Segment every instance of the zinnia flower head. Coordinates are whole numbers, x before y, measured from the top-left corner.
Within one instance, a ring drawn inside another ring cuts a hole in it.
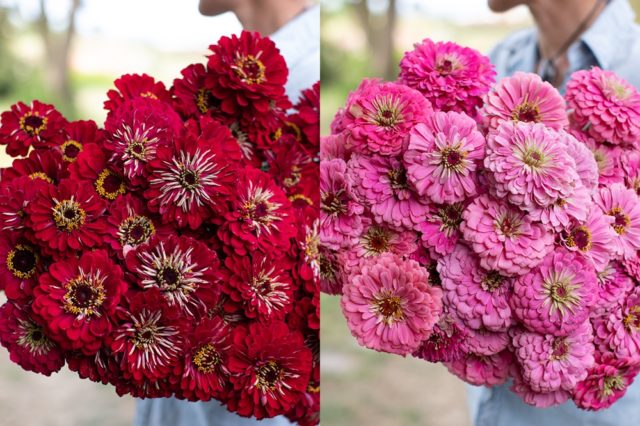
[[[631,292],[635,285],[633,280],[626,274],[622,265],[617,262],[609,262],[602,270],[598,272],[598,296],[592,312],[592,317],[604,315],[611,312],[616,306],[621,305],[627,294]]]
[[[163,83],[146,74],[125,74],[114,81],[115,89],[111,89],[107,93],[108,100],[104,102],[104,108],[108,111],[110,116],[117,110],[127,101],[135,99],[143,98],[165,102],[170,101],[170,94]]]
[[[437,110],[462,112],[474,117],[477,109],[482,105],[482,97],[488,92],[490,87],[495,81],[496,73],[488,58],[475,50],[450,42],[434,42],[428,38],[419,43],[415,44],[413,51],[406,52],[400,63],[400,69],[399,82],[415,89],[422,93]]]
[[[634,87],[611,71],[605,71],[596,66],[590,69],[575,72],[567,84],[566,97],[568,107],[572,112],[572,120],[575,127],[585,131],[598,142],[608,142],[614,144],[634,144],[640,137],[640,95]]]
[[[537,74],[518,72],[511,76],[503,79],[496,84],[493,89],[486,97],[483,113],[485,125],[490,129],[494,130],[498,128],[502,122],[508,121],[512,122],[541,123],[547,127],[557,130],[565,128],[569,125],[564,100],[557,90],[549,83],[542,80]]]
[[[467,116],[456,112],[436,112],[424,121],[416,125],[411,132],[409,139],[409,146],[404,156],[404,160],[408,179],[420,194],[439,204],[446,203],[458,202],[476,194],[476,182],[475,173],[484,155],[485,140],[482,134],[478,131],[475,121]]]
[[[350,142],[354,150],[363,154],[377,154],[385,156],[396,156],[401,154],[406,147],[408,134],[416,124],[424,121],[432,112],[431,106],[420,93],[408,87],[399,84],[365,79],[356,91],[351,94],[347,102],[345,113],[342,119],[342,123],[349,135]]]
[[[38,277],[43,268],[43,263],[39,248],[27,239],[20,232],[8,232],[4,229],[0,236],[0,290],[3,290],[7,299],[15,301],[19,300],[23,302],[28,301],[31,299],[33,289],[37,284]]]
[[[174,80],[172,88],[172,92],[175,97],[174,103],[177,110],[185,117],[195,117],[206,114],[214,114],[220,112],[220,100],[216,98],[206,86],[207,70],[203,64],[197,63],[188,66],[181,71],[182,77]]]
[[[418,225],[418,229],[421,233],[421,238],[423,246],[428,249],[431,257],[434,258],[449,254],[454,248],[461,235],[460,230],[460,226],[462,222],[462,213],[465,207],[465,203],[459,201],[458,203],[430,206],[430,208],[425,221]]]
[[[70,179],[77,181],[83,180],[91,183],[98,195],[108,201],[113,201],[121,195],[125,194],[127,190],[124,177],[120,171],[108,162],[110,153],[97,144],[91,143],[83,145],[82,152],[78,154],[74,161],[69,167],[70,175]]]
[[[30,147],[43,148],[57,133],[66,124],[66,120],[52,105],[44,104],[34,99],[30,106],[20,102],[12,105],[10,110],[2,113],[0,117],[0,145],[7,145],[6,150],[7,154],[14,157],[27,155]]]
[[[431,362],[449,362],[457,360],[466,355],[464,351],[464,342],[466,334],[463,328],[459,327],[451,316],[444,314],[439,322],[434,326],[433,331],[429,337],[423,341],[417,350],[412,353],[413,356]]]
[[[601,187],[598,192],[594,195],[594,201],[606,215],[613,217],[613,221],[610,225],[616,233],[616,235],[612,242],[615,250],[615,254],[625,259],[629,259],[635,257],[640,249],[640,197],[636,194],[634,190],[626,188],[621,184],[613,184],[613,185]]]
[[[549,392],[540,392],[534,391],[528,383],[522,376],[519,366],[513,366],[512,371],[513,383],[509,389],[521,398],[526,404],[540,408],[545,408],[565,403],[571,398],[571,392],[561,389]]]
[[[601,316],[594,319],[594,329],[596,337],[595,342],[601,352],[606,353],[612,353],[618,358],[622,359],[626,358],[636,363],[640,364],[640,287],[636,287],[625,296],[621,304],[615,305]]]
[[[574,161],[567,152],[566,145],[559,134],[538,123],[515,123],[507,121],[501,124],[489,137],[487,143],[487,154],[484,160],[484,165],[491,173],[492,188],[499,199],[505,197],[513,204],[529,211],[547,207],[570,196],[579,179]]]
[[[85,145],[91,143],[102,145],[104,142],[104,130],[98,129],[97,124],[92,120],[77,120],[79,121],[68,122],[48,145],[61,153],[64,161],[68,163],[74,162],[82,151]]]
[[[470,204],[463,213],[463,221],[461,225],[462,234],[480,260],[480,266],[488,271],[495,270],[506,276],[515,276],[524,274],[539,264],[547,253],[553,250],[554,236],[550,233],[539,223],[532,223],[526,214],[505,203],[501,203],[486,195],[481,195]]]
[[[514,361],[513,355],[509,350],[504,350],[494,355],[486,356],[469,354],[451,362],[444,363],[450,372],[466,382],[476,386],[495,386],[505,383],[509,377],[510,367]]]
[[[631,363],[627,360],[613,357],[604,357],[596,362],[594,366],[589,369],[587,378],[583,381],[578,383],[573,393],[573,399],[576,405],[580,408],[588,410],[600,410],[609,407],[619,399],[625,395],[627,389],[633,382],[640,369],[637,363]]]
[[[595,296],[597,292],[597,279],[594,268],[583,257],[576,253],[570,252],[563,248],[558,248],[546,256],[538,267],[527,274],[518,278],[515,282],[511,303],[514,314],[529,330],[542,334],[551,334],[555,336],[566,336],[575,330],[587,320],[591,308],[595,302]]]
[[[403,260],[395,254],[383,254],[375,258],[362,260],[359,269],[352,272],[348,281],[344,283],[341,306],[351,332],[361,345],[371,349],[404,355],[415,351],[420,345],[422,341],[428,338],[442,313],[442,293],[439,288],[428,286],[428,273],[414,260]]]
[[[571,251],[578,252],[591,262],[596,271],[600,272],[604,270],[614,252],[611,246],[617,235],[611,225],[614,221],[614,218],[603,214],[599,208],[589,209],[589,213],[585,222],[580,223],[575,221],[566,229],[562,236],[564,246]]]

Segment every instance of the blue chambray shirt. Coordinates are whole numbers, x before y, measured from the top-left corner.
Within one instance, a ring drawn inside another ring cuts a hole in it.
[[[626,395],[608,409],[596,412],[581,411],[570,401],[561,405],[544,409],[537,408],[527,405],[516,395],[509,391],[510,383],[490,389],[482,387],[468,386],[469,405],[472,421],[477,426],[640,426],[640,380],[637,380],[628,390]],[[570,69],[560,89],[563,93],[570,73],[595,66],[613,71],[640,89],[640,27],[634,23],[635,15],[627,0],[611,0],[596,21],[568,51]],[[538,60],[537,41],[537,32],[534,28],[515,33],[496,46],[490,55],[492,62],[496,67],[499,79],[513,74],[518,71],[534,72]]]

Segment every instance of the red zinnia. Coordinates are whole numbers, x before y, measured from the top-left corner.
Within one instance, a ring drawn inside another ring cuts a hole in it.
[[[146,290],[158,288],[171,306],[176,306],[183,311],[192,315],[196,312],[200,302],[196,294],[199,289],[213,286],[219,282],[218,272],[219,262],[215,253],[207,248],[203,243],[185,236],[171,235],[165,239],[154,237],[149,243],[140,245],[135,250],[128,253],[126,259],[127,269],[138,278],[137,284]]]
[[[194,139],[190,137],[175,138],[173,145],[157,150],[157,156],[150,164],[151,175],[149,179],[149,188],[144,195],[149,201],[150,210],[160,213],[165,223],[176,222],[179,227],[188,226],[194,230],[213,214],[221,212],[226,197],[232,189],[233,167],[218,149],[217,139]],[[224,133],[220,133],[220,140],[225,141]]]
[[[64,161],[69,163],[74,162],[83,149],[86,144],[93,143],[100,145],[103,143],[104,135],[103,131],[99,129],[93,120],[80,120],[67,123],[64,127],[52,141],[49,145],[56,148],[61,154]]]
[[[170,95],[163,82],[156,82],[154,78],[146,74],[125,74],[113,82],[117,90],[112,89],[107,92],[108,100],[104,102],[104,108],[111,113],[117,110],[122,104],[128,100],[139,98],[144,98],[157,99],[163,101],[169,101]]]
[[[111,350],[117,354],[122,354],[121,363],[121,369],[137,383],[143,383],[148,380],[153,382],[166,377],[177,363],[183,352],[185,323],[181,318],[178,309],[169,305],[158,289],[150,289],[144,292],[132,293],[126,300],[129,309],[121,308],[117,313],[119,325],[112,335],[114,339],[111,345]]]
[[[9,302],[0,307],[0,342],[9,352],[11,360],[19,365],[24,369],[49,376],[51,373],[59,371],[65,363],[63,353],[56,343],[50,339],[41,323],[35,320],[27,307],[21,306]]]
[[[12,300],[27,299],[32,294],[33,288],[37,284],[38,273],[41,268],[40,256],[37,248],[18,233],[3,231],[0,235],[0,290],[4,290],[8,299]]]
[[[184,369],[181,381],[181,388],[184,395],[187,399],[194,401],[200,400],[205,401],[218,396],[228,382],[229,372],[227,366],[229,352],[231,348],[231,329],[219,318],[209,319],[205,318],[196,326],[189,339],[189,350],[185,351]]]
[[[105,338],[112,330],[112,318],[120,301],[121,297],[127,290],[127,285],[123,278],[122,269],[110,260],[106,250],[87,251],[79,259],[72,257],[52,264],[47,272],[40,276],[39,283],[34,292],[33,311],[45,320],[54,339],[66,349],[79,350],[88,355],[95,354],[101,347]]]
[[[58,187],[51,185],[43,186],[33,200],[27,207],[28,220],[36,238],[43,248],[49,248],[53,251],[62,252],[72,249],[77,250],[99,246],[103,243],[102,236],[106,231],[106,221],[103,216],[105,211],[105,202],[96,196],[90,185],[85,182],[77,182],[70,180],[63,180]]]
[[[22,156],[27,154],[31,145],[37,148],[43,146],[63,127],[66,122],[64,118],[52,105],[44,104],[35,99],[30,106],[20,102],[11,106],[11,111],[2,112],[0,122],[0,144],[7,145],[6,151],[11,157]]]
[[[70,176],[71,180],[80,181],[82,180],[90,182],[98,195],[103,198],[109,201],[114,201],[117,197],[126,193],[126,188],[124,178],[120,172],[114,167],[108,164],[108,159],[109,153],[96,144],[85,144],[82,151],[77,157],[77,161],[75,161],[69,166]]]
[[[221,100],[221,110],[225,113],[234,115],[241,110],[245,110],[249,107],[259,113],[267,113],[273,103],[287,102],[284,87],[287,80],[288,70],[284,59],[271,39],[261,37],[258,33],[243,31],[240,36],[222,37],[216,45],[209,46],[213,53],[208,58],[208,70],[207,85],[215,97]],[[252,115],[247,110],[245,114]]]
[[[226,283],[228,288],[228,292],[234,301],[243,302],[245,315],[250,318],[257,318],[261,320],[283,319],[286,313],[292,309],[293,285],[289,271],[293,266],[282,256],[274,256],[257,252],[244,257],[230,256],[225,259],[225,265],[231,273]]]
[[[237,189],[231,197],[231,211],[226,214],[227,222],[220,228],[219,235],[220,239],[228,245],[232,246],[234,251],[241,255],[254,251],[259,248],[265,252],[276,250],[288,250],[290,243],[289,239],[296,235],[296,228],[290,202],[282,191],[267,174],[251,167],[247,167],[239,172]]]
[[[25,209],[40,191],[41,186],[46,185],[46,182],[40,179],[34,180],[26,175],[9,181],[4,180],[0,178],[0,210],[0,230],[4,232],[9,231],[21,231],[25,229],[26,219]]]
[[[291,120],[301,131],[309,145],[317,150],[320,142],[320,132],[319,128],[320,116],[320,82],[318,81],[310,88],[303,91],[298,102],[294,107],[296,111],[290,118]]]
[[[23,176],[28,176],[34,181],[42,181],[55,184],[68,175],[65,165],[59,152],[51,150],[35,150],[30,153],[28,157],[14,160],[11,167],[0,170],[0,180],[5,181],[11,180]]]
[[[259,420],[266,417],[272,417],[287,411],[295,405],[305,392],[309,381],[312,363],[312,352],[304,345],[303,336],[299,333],[290,331],[285,323],[276,321],[269,324],[253,323],[246,327],[237,327],[233,334],[234,348],[229,363],[229,368],[232,373],[231,379],[235,391],[227,402],[230,409],[243,416],[254,416]]]
[[[172,91],[175,97],[175,105],[177,110],[185,117],[196,117],[205,114],[219,112],[220,101],[212,95],[209,89],[205,86],[205,82],[207,75],[207,70],[203,64],[197,63],[190,65],[181,71],[182,77],[174,80]]]

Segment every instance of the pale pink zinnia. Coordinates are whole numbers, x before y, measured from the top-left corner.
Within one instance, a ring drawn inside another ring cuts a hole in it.
[[[431,206],[427,214],[426,220],[418,225],[417,229],[421,232],[421,238],[424,247],[428,249],[432,258],[437,258],[451,252],[454,248],[460,236],[460,225],[462,221],[462,213],[464,209],[464,203],[461,202],[457,203]]]
[[[467,116],[456,112],[436,112],[423,122],[416,125],[410,134],[408,148],[404,156],[408,179],[414,186],[420,195],[428,197],[432,202],[440,204],[458,202],[476,194],[476,171],[484,156],[485,138],[477,129],[475,121]]]
[[[528,212],[530,220],[540,222],[548,228],[556,232],[560,232],[569,227],[572,221],[582,222],[586,221],[587,217],[593,206],[591,192],[578,181],[575,186],[572,193],[564,198],[560,198],[554,203],[546,207],[540,207],[534,208]]]
[[[608,142],[614,144],[635,143],[640,137],[640,95],[634,87],[611,71],[605,71],[597,67],[574,73],[568,83],[565,97],[567,101],[569,110],[572,111],[572,123],[576,128],[583,129],[598,142]]]
[[[603,359],[597,360],[596,364],[589,370],[587,378],[583,381],[577,384],[576,388],[573,393],[573,399],[576,405],[580,408],[588,410],[600,410],[611,406],[612,404],[625,395],[627,389],[633,382],[635,377],[640,370],[640,366],[627,360],[610,357],[604,357]]]
[[[598,164],[592,151],[582,142],[578,140],[571,134],[567,132],[561,131],[560,136],[565,144],[567,149],[567,154],[574,160],[576,167],[576,171],[580,179],[583,186],[591,193],[597,189],[599,180],[599,169]]]
[[[488,92],[490,87],[495,81],[495,70],[487,57],[472,49],[460,46],[451,42],[434,42],[428,38],[419,43],[415,44],[413,51],[406,52],[400,63],[400,69],[399,82],[418,90],[439,110],[464,112],[471,116],[476,115],[476,109],[482,105],[482,97]]]
[[[536,123],[541,123],[550,128],[558,130],[568,126],[568,120],[564,100],[557,90],[551,84],[543,81],[537,74],[518,72],[512,76],[502,79],[486,97],[483,113],[485,125],[491,129],[497,129],[500,124],[506,121]]]
[[[601,316],[609,312],[618,305],[621,305],[626,296],[634,287],[634,282],[625,272],[622,266],[616,262],[611,262],[606,265],[602,271],[598,273],[598,290],[595,304],[592,310],[592,317]]]
[[[553,252],[549,253],[538,267],[515,281],[511,303],[514,314],[530,331],[557,336],[565,336],[577,329],[583,323],[588,320],[590,309],[594,303],[597,292],[597,278],[593,267],[580,255],[570,252],[563,248],[558,248]]]
[[[592,153],[598,169],[598,181],[599,185],[607,185],[615,183],[623,183],[625,179],[625,171],[622,166],[622,158],[625,152],[620,146],[610,145],[597,142],[592,138],[583,132],[573,129],[569,132],[586,146]]]
[[[342,118],[342,124],[350,134],[350,141],[355,151],[366,154],[375,153],[382,155],[399,155],[406,146],[406,140],[409,132],[416,123],[423,122],[432,112],[432,108],[429,102],[417,91],[399,84],[382,82],[378,80],[364,80],[359,87],[348,99],[344,116]]]
[[[494,355],[488,356],[481,356],[470,354],[459,359],[445,364],[450,372],[468,383],[478,386],[495,386],[505,383],[509,376],[510,371],[510,367],[514,361],[512,353],[508,349]]]
[[[599,208],[594,208],[589,211],[586,221],[582,222],[575,221],[568,227],[562,235],[563,244],[568,250],[580,253],[583,256],[593,265],[597,272],[603,271],[610,259],[613,252],[611,245],[616,234],[611,225],[614,220],[611,216],[604,215]]]
[[[320,150],[320,157],[321,161],[336,159],[341,159],[347,161],[351,153],[346,132],[321,137]]]
[[[484,160],[484,165],[491,173],[490,177],[497,197],[506,198],[513,204],[530,211],[549,206],[570,195],[579,180],[574,160],[570,157],[563,139],[560,134],[538,123],[523,123],[503,122],[487,140],[487,154]]]
[[[513,320],[509,303],[512,285],[512,280],[502,276],[496,271],[486,271],[479,267],[477,256],[463,245],[457,245],[452,253],[440,259],[437,268],[439,273],[444,295],[444,304],[469,327],[475,329],[485,328],[492,331],[504,331],[511,325]]]
[[[480,266],[486,270],[496,270],[505,276],[516,276],[524,274],[539,264],[547,253],[553,249],[554,236],[550,233],[539,223],[532,223],[526,214],[515,208],[503,202],[499,202],[486,195],[480,195],[463,211],[463,221],[461,225],[462,234],[480,260]]]
[[[320,218],[320,237],[324,245],[335,250],[350,244],[361,231],[363,226],[361,216],[365,208],[358,201],[352,189],[350,181],[347,177],[347,164],[340,158],[321,162],[320,167],[320,195],[321,199]]]
[[[428,285],[428,272],[413,260],[403,260],[395,254],[384,254],[376,258],[363,260],[358,271],[353,272],[344,284],[341,306],[351,332],[361,345],[371,349],[403,355],[411,353],[417,349],[424,340],[428,338],[442,313],[442,294],[441,289]]]
[[[593,344],[593,335],[590,321],[585,321],[578,328],[568,335],[563,337],[558,337],[548,334],[541,334],[528,331],[523,328],[514,329],[511,334],[514,353],[521,367],[522,376],[535,392],[549,392],[561,389],[568,391],[573,390],[578,382],[584,380],[587,375],[587,370],[593,366],[595,348]]]
[[[612,352],[617,358],[626,358],[630,359],[634,362],[640,364],[640,287],[636,287],[633,291],[629,293],[620,305],[616,305],[602,316],[594,319],[593,323],[595,335],[595,342],[601,352]]]
[[[625,187],[621,184],[614,184],[609,186],[603,187],[594,195],[594,201],[602,210],[605,214],[614,218],[611,226],[617,234],[613,241],[614,250],[616,254],[626,259],[635,257],[640,249],[640,197],[632,190]]]
[[[474,329],[467,327],[461,323],[462,328],[466,335],[463,346],[466,352],[482,356],[490,356],[498,353],[508,348],[510,341],[508,331],[493,332],[483,328],[481,329]]]
[[[428,209],[427,200],[422,199],[408,183],[406,169],[400,160],[394,157],[368,156],[354,154],[348,164],[349,173],[354,190],[359,193],[361,199],[369,208],[375,219],[378,223],[386,223],[398,228],[412,229],[425,219]]]
[[[533,390],[532,388],[523,377],[520,368],[513,368],[512,370],[513,382],[510,388],[510,390],[520,397],[526,404],[540,408],[545,408],[565,403],[571,398],[571,393],[565,390],[561,389],[549,392],[538,392]]]
[[[625,181],[628,188],[633,189],[640,197],[640,151],[636,150],[626,151],[622,158],[622,167],[625,173]]]

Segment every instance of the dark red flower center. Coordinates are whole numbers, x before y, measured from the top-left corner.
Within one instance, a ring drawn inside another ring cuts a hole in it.
[[[370,122],[378,126],[390,129],[395,129],[397,125],[404,122],[403,107],[401,100],[390,95],[385,96],[380,96],[374,99],[371,104],[372,111],[367,114]]]
[[[567,238],[567,246],[572,247],[576,247],[582,251],[589,251],[592,245],[591,240],[591,233],[587,227],[581,226],[571,230],[571,231]]]
[[[451,74],[455,71],[462,67],[457,57],[450,55],[438,57],[436,63],[435,70],[442,76],[446,76]]]
[[[556,338],[552,345],[552,349],[551,358],[555,360],[561,360],[566,359],[569,353],[569,345],[565,338]]]
[[[53,348],[54,344],[47,336],[44,331],[42,326],[30,320],[19,320],[19,328],[20,332],[18,334],[17,344],[26,349],[32,354],[37,356],[46,354]]]
[[[640,330],[640,306],[636,306],[629,308],[623,320],[625,327],[630,331],[635,333]]]
[[[390,246],[391,234],[385,229],[380,227],[372,226],[368,230],[364,237],[365,247],[371,254],[378,254],[383,253],[389,251]]]
[[[120,195],[125,194],[126,190],[124,179],[119,175],[113,172],[109,169],[103,169],[96,180],[95,185],[96,192],[102,197],[109,200],[114,200]]]
[[[258,58],[252,55],[248,55],[246,56],[240,55],[237,59],[233,68],[236,74],[244,83],[249,85],[260,84],[266,81],[265,74],[265,66]]]
[[[184,169],[180,174],[180,182],[183,188],[190,190],[195,189],[199,184],[199,177],[196,171]]]
[[[331,215],[337,215],[341,214],[346,213],[346,206],[347,200],[346,193],[344,189],[340,189],[335,192],[322,192],[321,197],[321,207],[323,211]]]
[[[404,319],[404,313],[402,300],[398,295],[383,293],[373,299],[373,312],[379,316],[381,321],[388,325],[391,325],[396,322]]]
[[[204,114],[211,110],[216,110],[220,108],[221,103],[218,99],[214,97],[210,91],[205,88],[198,89],[196,96],[196,104],[199,111]]]
[[[42,131],[46,128],[47,121],[47,117],[40,117],[38,112],[27,112],[20,120],[20,128],[24,131],[31,136],[37,136]]]
[[[318,260],[320,276],[323,280],[332,283],[336,280],[336,266],[332,259],[324,254],[319,252]]]
[[[216,349],[212,344],[207,344],[200,347],[195,353],[192,360],[198,371],[205,374],[213,372],[221,360],[220,355]]]
[[[520,218],[515,215],[515,213],[508,212],[503,214],[501,218],[497,220],[498,228],[504,236],[513,237],[519,235],[520,230],[521,222]]]
[[[262,363],[256,366],[256,387],[264,392],[275,389],[282,378],[284,371],[275,361],[270,360],[264,363]]]
[[[441,279],[439,273],[437,269],[437,265],[438,265],[437,261],[431,261],[428,266],[427,268],[429,276],[428,281],[431,286],[436,286],[441,287],[442,285]]]
[[[144,216],[132,216],[127,218],[120,224],[118,234],[121,246],[128,245],[136,246],[145,242],[155,233],[155,228],[151,220]]]
[[[408,188],[407,181],[406,170],[403,168],[394,169],[388,170],[387,174],[391,188],[395,190],[403,190]]]
[[[72,162],[76,160],[78,156],[82,151],[82,144],[74,140],[68,140],[62,144],[61,149],[63,155],[63,159],[68,162]]]
[[[488,292],[492,292],[496,290],[501,287],[504,281],[504,277],[501,276],[498,271],[493,270],[486,273],[481,282],[481,286],[484,290]]]
[[[138,324],[136,327],[135,333],[132,340],[135,347],[139,349],[147,349],[156,342],[156,338],[159,331],[157,325],[154,323],[149,323],[147,324]]]
[[[133,140],[129,142],[126,149],[125,148],[125,153],[139,160],[144,161],[146,156],[146,149],[147,139],[143,139],[141,140]]]
[[[438,208],[437,215],[439,217],[443,227],[449,234],[453,231],[458,229],[462,221],[462,215],[463,207],[462,203],[455,203],[448,205],[444,205]]]
[[[512,120],[522,122],[537,122],[541,121],[541,116],[539,107],[537,104],[526,101],[516,107],[512,114]]]
[[[71,232],[80,228],[84,224],[86,217],[86,212],[80,207],[79,203],[73,200],[57,201],[52,209],[54,221],[58,229]]]
[[[631,222],[630,217],[619,207],[615,207],[610,210],[607,214],[614,217],[614,222],[612,225],[614,229],[619,235],[623,235],[625,233]]]
[[[99,275],[91,276],[81,275],[65,284],[66,292],[63,298],[64,307],[66,311],[74,315],[89,316],[96,314],[98,309],[104,302],[106,298],[106,293],[103,284],[105,278]]]
[[[31,246],[20,244],[18,244],[8,253],[6,261],[7,267],[16,278],[23,279],[30,279],[35,273],[38,258],[34,250]]]
[[[170,266],[168,266],[161,269],[157,275],[159,285],[165,286],[169,289],[176,289],[179,285],[182,278],[181,274],[178,270]]]

